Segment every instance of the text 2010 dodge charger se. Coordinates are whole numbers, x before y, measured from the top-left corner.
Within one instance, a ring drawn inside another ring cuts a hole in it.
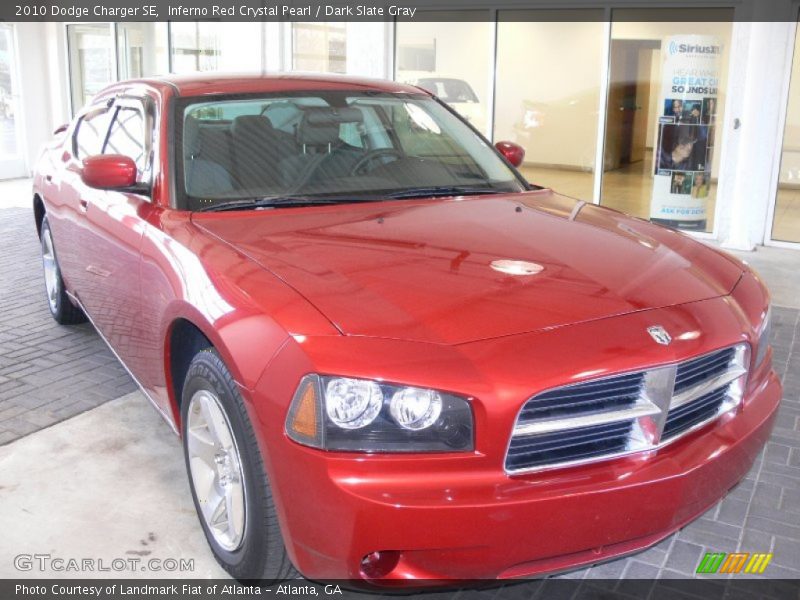
[[[385,584],[411,579],[510,578],[554,572],[637,551],[662,539],[708,509],[745,475],[769,435],[782,390],[770,363],[768,293],[749,267],[680,233],[529,185],[515,170],[524,152],[513,143],[492,145],[435,98],[418,88],[386,82],[306,76],[247,77],[212,75],[120,82],[99,94],[42,154],[35,177],[33,207],[41,240],[48,305],[60,324],[90,318],[160,412],[181,436],[198,517],[218,561],[236,578],[279,578],[296,569],[310,578],[352,578]]]

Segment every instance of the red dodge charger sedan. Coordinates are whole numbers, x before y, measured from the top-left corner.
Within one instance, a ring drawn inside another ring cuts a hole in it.
[[[746,474],[769,435],[783,391],[770,363],[768,291],[748,266],[683,234],[529,184],[516,170],[525,152],[513,142],[490,143],[436,98],[420,88],[388,82],[315,76],[215,75],[142,79],[112,85],[93,99],[44,151],[36,169],[32,205],[41,242],[48,306],[59,324],[90,320],[181,439],[198,517],[214,555],[233,577],[275,579],[299,572],[310,578],[349,578],[374,583],[534,576],[595,563],[649,547],[709,509]]]

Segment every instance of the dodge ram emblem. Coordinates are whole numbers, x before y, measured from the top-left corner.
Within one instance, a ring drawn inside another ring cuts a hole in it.
[[[672,339],[668,332],[660,325],[648,327],[647,331],[654,340],[659,344],[664,345],[668,345],[671,343]]]

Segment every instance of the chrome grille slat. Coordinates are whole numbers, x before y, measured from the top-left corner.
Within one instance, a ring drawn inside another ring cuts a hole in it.
[[[670,412],[666,422],[662,439],[668,439],[690,428],[696,424],[705,420],[716,413],[720,405],[724,400],[727,391],[724,388],[710,393],[694,402],[683,406]]]
[[[743,343],[674,364],[582,382],[548,390],[529,399],[520,410],[506,455],[506,471],[514,473],[579,464],[659,447],[675,440],[737,406],[741,399],[749,356],[748,346]]]
[[[513,469],[515,464],[530,466],[534,466],[556,461],[560,462],[586,459],[611,453],[617,453],[625,450],[629,433],[633,422],[629,421],[621,424],[593,426],[576,430],[581,440],[567,445],[563,444],[541,448],[534,448],[528,447],[513,454],[509,453],[507,461]],[[553,434],[534,437],[552,438]]]
[[[742,368],[732,368],[717,375],[712,378],[701,381],[692,387],[674,395],[671,403],[671,407],[675,408],[694,401],[711,391],[725,386],[747,372]]]
[[[514,431],[516,435],[530,435],[576,428],[634,419],[640,417],[657,414],[660,409],[649,403],[643,403],[631,408],[606,412],[594,412],[562,418],[534,421],[518,425]]]
[[[630,428],[630,421],[612,423],[582,428],[573,430],[568,438],[561,432],[531,436],[527,438],[519,438],[520,443],[514,443],[508,452],[510,456],[527,452],[534,448],[545,450],[552,450],[565,448],[581,444],[610,435],[617,433],[627,432]]]
[[[601,386],[576,386],[575,390],[571,392],[546,393],[540,396],[535,405],[524,407],[520,415],[520,422],[559,415],[563,416],[581,409],[590,407],[595,410],[599,408],[621,408],[634,404],[642,388],[643,376],[640,372],[633,378],[626,376],[624,382],[620,383],[615,379]]]
[[[679,392],[719,372],[724,372],[732,359],[734,355],[734,350],[730,348],[715,352],[705,357],[688,361],[679,365],[677,369],[675,391]]]

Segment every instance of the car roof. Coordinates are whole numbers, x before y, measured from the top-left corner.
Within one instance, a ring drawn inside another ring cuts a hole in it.
[[[180,96],[191,96],[221,93],[225,94],[238,93],[345,90],[369,91],[391,93],[428,93],[417,87],[385,80],[314,73],[269,73],[265,74],[208,72],[208,73],[175,74],[124,81],[111,86],[108,90],[140,84],[162,87],[170,85]]]

